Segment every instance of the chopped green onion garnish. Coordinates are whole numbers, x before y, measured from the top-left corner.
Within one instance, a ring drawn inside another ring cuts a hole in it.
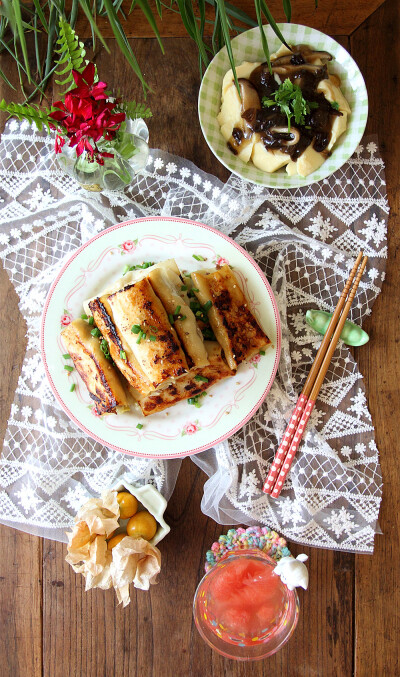
[[[168,314],[168,319],[169,317],[170,324],[174,324],[174,318],[172,314]]]
[[[126,355],[125,351],[121,350],[120,351],[120,357],[122,360],[126,360],[127,358],[126,359]]]
[[[138,423],[136,427],[137,429],[141,430],[143,428],[143,424],[139,423]]]
[[[149,338],[150,341],[156,341],[156,336],[152,335],[150,335]]]
[[[206,382],[206,384],[209,380],[208,378],[203,376],[199,374],[194,377],[194,380],[202,382]]]
[[[201,405],[198,399],[207,395],[207,394],[204,390],[204,392],[194,397],[191,397],[187,399],[188,404],[193,405],[197,408],[200,408]]]
[[[212,306],[213,305],[211,301],[209,300],[204,304],[203,309],[203,310],[205,313],[209,313],[208,312]]]
[[[97,327],[92,330],[91,329],[91,334],[93,337],[97,337],[101,336],[101,332],[100,331]]]
[[[187,316],[186,315],[182,315],[177,318],[181,320],[181,321],[185,320]]]
[[[187,285],[181,285],[181,291],[187,291],[188,288]]]
[[[199,289],[194,287],[192,287],[192,292],[199,292]]]
[[[192,257],[198,261],[204,261],[206,260],[203,256],[195,254],[193,254]]]
[[[74,369],[74,367],[68,365],[64,365],[64,369],[68,371],[68,372],[72,372]]]
[[[75,389],[76,385],[77,384],[73,383],[70,388],[70,392],[73,392]]]
[[[332,103],[331,101],[331,105],[335,110],[339,110],[339,103],[337,101],[333,101]]]
[[[202,314],[203,313],[199,310],[197,310],[195,314],[196,314],[197,317],[200,317]]]
[[[141,340],[143,336],[143,332],[144,331],[140,330],[138,338],[136,342],[138,344],[140,344]]]
[[[92,325],[94,324],[94,317],[92,316],[90,316],[88,320],[89,324]]]
[[[180,309],[181,311],[181,307],[182,306],[178,305],[175,310],[173,314],[175,316],[179,315]]]
[[[150,329],[156,333],[158,332],[158,328],[154,326],[150,325],[150,327],[149,325]]]
[[[141,329],[140,325],[134,324],[133,326],[132,324],[131,331],[132,333],[137,334],[141,331]]]
[[[104,339],[102,339],[100,343],[100,347],[106,358],[108,359],[110,358],[110,354],[108,345],[106,340]]]
[[[184,276],[190,278],[191,276],[191,274],[189,273],[184,273]]]
[[[142,338],[145,339],[146,337],[146,333],[144,332],[142,332]]]
[[[88,318],[87,314],[83,313],[81,315],[81,319],[85,320],[89,319]]]
[[[66,359],[71,359],[71,358],[70,354],[63,354],[63,358]]]
[[[127,266],[126,264],[123,270],[123,277],[129,270],[130,272],[130,267],[127,263]]]
[[[265,355],[265,353],[266,355],[265,350],[260,350],[259,353],[261,355]]]

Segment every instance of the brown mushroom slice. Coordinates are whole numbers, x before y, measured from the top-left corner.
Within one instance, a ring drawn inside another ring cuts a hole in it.
[[[91,335],[93,327],[80,318],[70,323],[62,332],[62,337],[67,350],[79,375],[83,381],[95,406],[96,411],[99,415],[120,412],[129,409],[125,392],[116,372],[110,361],[105,356],[100,347],[99,339]]]
[[[139,398],[138,402],[144,417],[163,410],[191,397],[195,397],[201,394],[219,381],[235,374],[235,372],[229,368],[221,354],[221,346],[216,342],[206,341],[205,343],[209,364],[201,368],[193,368],[186,374],[164,388]]]
[[[229,266],[225,265],[218,270],[212,271],[196,271],[191,274],[193,282],[199,290],[196,295],[203,306],[212,304],[208,311],[208,319],[215,335],[223,350],[229,366],[234,370],[240,364],[271,344],[270,340],[262,330],[250,310],[249,305],[240,287],[237,279]]]
[[[261,109],[261,104],[259,96],[257,90],[249,80],[244,78],[239,78],[238,82],[240,91],[241,106],[241,110],[242,116],[248,109]]]
[[[295,145],[299,142],[300,138],[300,133],[298,129],[292,126],[289,132],[288,127],[270,127],[268,131],[273,135],[283,135],[284,138],[281,137],[279,140],[282,146],[289,147]]]

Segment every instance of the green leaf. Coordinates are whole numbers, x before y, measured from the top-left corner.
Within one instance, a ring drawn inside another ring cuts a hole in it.
[[[16,90],[16,89],[12,83],[9,80],[3,71],[3,70],[0,69],[0,76],[12,89]]]
[[[104,0],[104,4],[107,11],[108,18],[116,40],[122,52],[132,69],[140,80],[145,96],[150,88],[149,87],[144,79],[142,72],[130,46],[119,20],[111,0]]]
[[[86,54],[83,43],[79,41],[79,38],[67,21],[60,17],[59,22],[59,36],[57,42],[58,48],[54,51],[61,56],[57,61],[57,65],[60,69],[55,71],[57,76],[68,75],[64,80],[56,80],[56,83],[62,86],[67,85],[67,89],[60,96],[64,96],[69,89],[75,84],[72,73],[72,69],[81,73],[84,68],[84,62]]]
[[[261,4],[261,8],[268,21],[276,35],[287,48],[290,49],[289,45],[288,45],[283,36],[270,11],[265,1],[266,0],[260,0]]]
[[[225,4],[224,0],[216,0],[216,4],[218,5],[220,17],[222,35],[225,43],[228,55],[229,60],[233,73],[235,84],[238,91],[240,93],[239,87],[233,55],[230,37],[228,24],[226,12]]]
[[[288,22],[290,23],[291,21],[291,15],[292,11],[291,4],[291,0],[282,0],[283,6],[283,7],[287,21]]]
[[[97,26],[91,9],[87,0],[79,0],[79,3],[84,13],[90,24],[93,35],[96,34],[102,43],[108,53],[110,53],[110,50]]]
[[[137,4],[141,9],[148,22],[154,33],[160,46],[162,52],[164,55],[164,47],[162,43],[159,31],[152,11],[149,5],[147,0],[136,0],[135,4]]]
[[[139,118],[146,119],[152,117],[152,113],[150,109],[143,103],[136,103],[136,101],[132,101],[130,102],[124,102],[120,104],[121,110],[126,113],[127,117],[134,119]]]
[[[16,34],[20,43],[24,61],[28,82],[31,83],[31,76],[26,42],[22,19],[21,10],[20,0],[13,0],[13,6],[16,25]]]
[[[256,12],[257,19],[261,37],[261,41],[263,49],[269,69],[270,73],[272,72],[269,49],[263,26],[262,14],[261,7],[261,0],[254,0]]]
[[[225,5],[227,14],[251,27],[257,27],[257,22],[252,19],[247,13],[228,2],[225,2]]]
[[[8,113],[10,117],[14,116],[21,120],[26,119],[30,124],[34,121],[39,131],[42,131],[44,125],[50,133],[50,123],[53,123],[49,116],[53,109],[46,109],[44,110],[40,109],[35,105],[11,103],[7,104],[4,99],[0,103],[0,111]]]

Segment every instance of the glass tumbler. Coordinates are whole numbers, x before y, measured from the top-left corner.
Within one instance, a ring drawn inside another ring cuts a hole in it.
[[[193,609],[195,623],[200,634],[207,644],[225,657],[244,661],[264,659],[277,651],[289,640],[297,624],[299,612],[299,602],[296,590],[290,591],[273,570],[277,563],[261,550],[257,549],[231,551],[226,555],[207,572],[200,582],[195,594]]]

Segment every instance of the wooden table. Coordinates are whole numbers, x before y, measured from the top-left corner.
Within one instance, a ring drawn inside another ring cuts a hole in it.
[[[200,513],[200,504],[205,476],[186,458],[166,514],[173,531],[162,544],[163,568],[158,585],[148,593],[132,591],[132,604],[125,610],[117,606],[114,591],[84,593],[84,583],[65,562],[66,546],[0,526],[0,624],[3,647],[0,672],[2,677],[133,677],[201,677],[233,676],[346,677],[395,677],[400,674],[398,645],[400,629],[399,556],[399,511],[398,432],[400,340],[398,292],[400,284],[400,237],[396,218],[399,210],[400,45],[398,31],[400,23],[400,4],[395,0],[388,0],[374,11],[380,1],[349,3],[337,0],[320,0],[324,31],[334,32],[342,44],[350,50],[365,76],[370,98],[370,115],[366,131],[379,134],[380,148],[386,163],[387,188],[392,212],[389,223],[389,256],[386,281],[365,327],[372,339],[357,355],[366,384],[383,471],[384,496],[379,520],[384,536],[377,536],[374,556],[355,555],[293,546],[294,554],[305,550],[309,556],[310,584],[308,592],[300,592],[302,612],[296,632],[287,646],[270,660],[248,665],[229,661],[210,651],[200,638],[192,622],[192,599],[203,568],[205,551],[224,529]],[[155,116],[150,122],[151,144],[190,159],[200,167],[226,181],[228,174],[210,153],[202,137],[196,113],[199,78],[197,56],[192,41],[183,37],[165,38],[166,56],[162,57],[154,39],[135,39],[136,51],[155,94],[148,99]],[[0,326],[1,362],[1,432],[3,436],[24,353],[24,323],[18,312],[16,295],[3,269],[0,273],[0,303],[3,321]],[[115,49],[110,56],[102,52],[97,59],[101,76],[115,87],[123,83],[124,94],[141,99],[140,87]],[[321,26],[311,12],[303,22]],[[0,97],[13,98],[3,86]]]

